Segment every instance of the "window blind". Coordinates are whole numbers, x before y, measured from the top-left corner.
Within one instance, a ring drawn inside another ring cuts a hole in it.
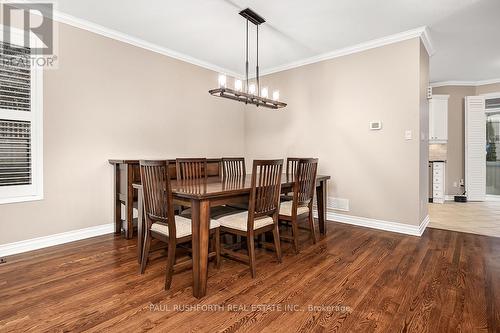
[[[31,52],[29,48],[19,47],[14,48],[7,43],[0,42],[0,57],[2,61],[0,68],[0,108],[21,111],[30,111],[30,103],[31,79],[30,58]]]
[[[16,117],[31,111],[31,79],[30,56],[30,49],[23,47],[13,47],[7,43],[0,42],[0,110],[4,110],[9,111],[12,117],[0,117],[0,188],[4,188],[9,186],[28,185],[32,184],[32,148],[31,143],[32,125],[30,120],[22,120],[23,117]]]
[[[489,98],[491,99],[486,99],[485,104],[485,106],[486,110],[493,109],[500,109],[500,98]]]
[[[0,186],[17,185],[27,185],[31,184],[31,126],[30,122],[24,121],[0,120]]]

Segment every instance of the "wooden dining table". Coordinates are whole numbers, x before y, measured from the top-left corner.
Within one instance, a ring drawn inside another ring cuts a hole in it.
[[[251,175],[249,175],[226,179],[219,177],[209,177],[205,179],[185,181],[171,180],[172,192],[175,204],[191,208],[192,230],[193,294],[197,299],[206,296],[208,269],[209,237],[210,209],[213,207],[238,203],[248,203],[251,186]],[[331,176],[323,175],[317,175],[316,184],[316,197],[318,214],[319,230],[323,236],[326,232],[325,222],[326,214],[326,204],[327,182]],[[144,238],[145,225],[144,220],[142,186],[139,182],[135,182],[132,187],[138,190],[138,230],[137,234],[138,240],[138,259],[142,258],[142,246]],[[281,179],[282,193],[291,192],[293,184],[292,178],[283,173]]]

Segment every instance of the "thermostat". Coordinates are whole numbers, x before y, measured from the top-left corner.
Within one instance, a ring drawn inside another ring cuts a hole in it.
[[[378,130],[382,129],[382,125],[381,121],[373,121],[371,122],[370,123],[370,130]]]

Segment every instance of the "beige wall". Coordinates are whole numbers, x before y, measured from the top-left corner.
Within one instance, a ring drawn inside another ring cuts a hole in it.
[[[59,69],[44,71],[44,201],[0,205],[0,244],[8,243],[112,222],[112,168],[107,161],[111,158],[170,158],[180,156],[203,156],[242,155],[244,150],[244,105],[212,97],[206,92],[217,84],[217,74],[211,71],[85,31],[61,24],[59,28]]]
[[[420,127],[419,132],[415,133],[415,138],[420,139],[419,154],[419,206],[420,214],[419,221],[421,222],[425,220],[428,215],[428,199],[429,175],[428,166],[429,146],[428,142],[429,134],[429,103],[427,97],[427,91],[429,84],[429,57],[427,51],[422,43],[420,41],[419,76],[419,103]]]
[[[419,70],[429,65],[421,55],[419,38],[410,40],[269,75],[262,79],[265,85],[280,88],[282,100],[290,104],[283,111],[277,111],[249,108],[246,113],[245,124],[246,138],[245,145],[248,158],[262,158],[294,156],[319,156],[319,173],[332,175],[329,190],[329,197],[350,199],[350,215],[396,222],[412,225],[418,225],[427,208],[419,204],[424,190],[419,183],[425,179],[425,202],[427,198],[427,175],[422,175],[421,170],[424,165],[427,174],[427,147],[420,148],[427,145],[428,130],[427,115],[420,90],[428,85],[426,71]],[[382,131],[369,131],[369,121],[383,121]],[[404,140],[405,129],[413,132],[413,140]],[[424,137],[424,142],[419,140],[420,131]],[[425,153],[425,161],[420,161]]]
[[[464,155],[465,125],[465,97],[489,93],[500,93],[500,83],[478,86],[445,86],[433,88],[433,94],[450,94],[448,110],[448,132],[447,153],[446,176],[446,194],[451,195],[460,194],[464,191],[459,185],[459,181],[465,177],[464,171],[465,165]]]
[[[492,93],[500,93],[500,83],[494,83],[496,84],[492,84],[484,85],[476,87],[476,94],[478,95]]]
[[[298,156],[319,156],[321,173],[332,175],[328,196],[350,199],[350,215],[414,225],[418,225],[428,212],[421,202],[427,195],[427,168],[421,157],[428,154],[426,142],[427,132],[427,104],[422,95],[428,79],[428,58],[417,38],[375,49],[274,74],[263,78],[264,84],[281,89],[282,97],[289,105],[285,110],[275,111],[247,106],[212,97],[206,92],[216,84],[217,73],[199,67],[60,23],[58,27],[58,69],[44,71],[44,201],[0,205],[0,244],[33,238],[99,225],[112,223],[112,169],[107,161],[111,158],[171,158],[181,156],[199,156],[246,155],[247,159]],[[369,131],[369,121],[383,121],[382,131]],[[404,130],[412,130],[413,140],[404,140]]]

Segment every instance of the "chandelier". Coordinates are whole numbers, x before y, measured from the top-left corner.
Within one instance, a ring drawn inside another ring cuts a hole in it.
[[[246,104],[252,104],[257,106],[261,106],[274,109],[282,108],[288,105],[287,104],[279,101],[279,90],[274,90],[270,99],[268,87],[260,87],[259,66],[259,25],[265,22],[263,18],[249,8],[248,8],[238,13],[246,19],[246,60],[245,64],[246,74],[245,86],[241,80],[237,79],[234,80],[234,89],[228,88],[226,75],[220,73],[218,78],[219,88],[210,90],[209,93],[214,96],[220,97],[242,102]],[[256,26],[257,47],[256,70],[256,78],[255,83],[249,83],[248,39],[248,30],[249,22]]]

